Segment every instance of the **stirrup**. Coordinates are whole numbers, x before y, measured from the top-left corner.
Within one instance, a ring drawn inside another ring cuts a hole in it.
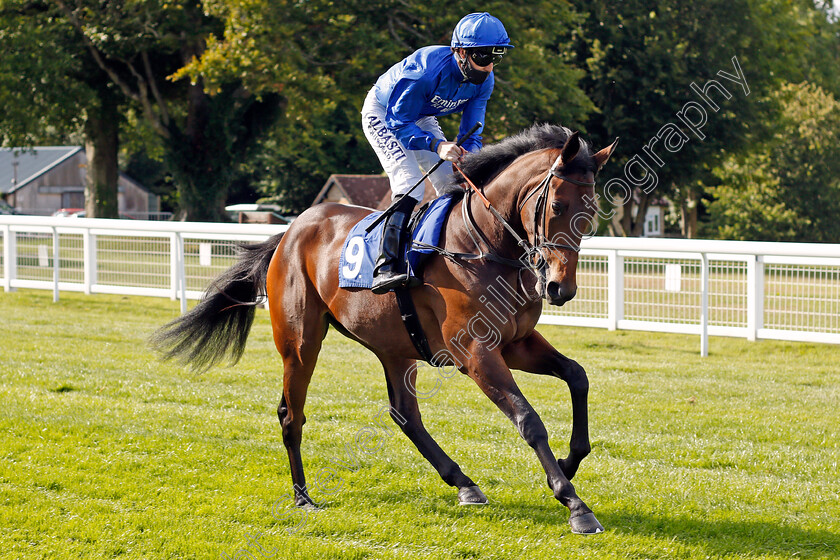
[[[378,295],[384,294],[393,289],[404,287],[410,283],[410,276],[406,273],[400,273],[388,271],[374,277],[371,292]]]

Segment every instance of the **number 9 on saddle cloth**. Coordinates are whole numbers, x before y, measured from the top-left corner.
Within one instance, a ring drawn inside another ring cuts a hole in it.
[[[371,288],[373,280],[373,271],[378,254],[384,221],[367,234],[365,230],[382,212],[375,212],[367,216],[353,227],[343,244],[339,264],[339,286],[343,288],[353,287],[358,288]],[[434,250],[431,246],[438,246],[443,225],[454,201],[452,195],[445,195],[433,200],[419,209],[412,218],[410,228],[412,242],[403,258],[407,258],[409,275],[419,276],[423,262]],[[424,245],[414,246],[415,241]]]

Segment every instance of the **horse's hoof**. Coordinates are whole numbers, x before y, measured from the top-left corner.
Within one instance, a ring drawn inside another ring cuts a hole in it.
[[[472,486],[459,489],[458,495],[459,501],[459,505],[484,505],[488,503],[488,500],[478,486]]]
[[[570,518],[569,522],[574,534],[582,534],[587,535],[600,533],[604,531],[604,527],[599,523],[594,514],[590,512],[576,517]]]
[[[577,467],[572,468],[568,463],[567,465],[567,459],[558,459],[558,464],[564,475],[568,480],[572,480],[577,471]]]
[[[313,512],[322,509],[316,505],[308,496],[304,497],[298,496],[295,500],[295,504],[298,508],[303,510]]]

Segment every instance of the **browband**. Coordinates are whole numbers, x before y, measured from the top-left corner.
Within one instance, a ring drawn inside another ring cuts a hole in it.
[[[550,169],[550,173],[554,176],[560,179],[571,183],[577,186],[584,187],[594,187],[596,183],[594,182],[586,182],[574,180],[567,177],[563,175],[553,167]]]

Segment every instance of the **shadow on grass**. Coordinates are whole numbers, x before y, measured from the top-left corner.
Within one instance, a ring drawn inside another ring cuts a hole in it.
[[[667,517],[634,513],[606,512],[598,517],[605,526],[619,532],[671,538],[686,544],[702,547],[707,553],[715,555],[737,554],[749,557],[770,554],[801,558],[825,558],[834,556],[840,548],[840,535],[824,530],[810,530],[787,524],[769,521],[731,520],[720,520],[681,516]]]
[[[675,542],[694,549],[701,557],[718,557],[735,556],[747,558],[790,557],[810,559],[837,558],[837,552],[840,548],[840,535],[824,530],[811,530],[780,522],[753,520],[712,519],[711,511],[709,517],[680,515],[666,516],[635,512],[610,511],[600,507],[596,514],[609,533],[620,539],[624,537],[644,537],[650,541],[660,541],[666,549],[669,543]],[[406,491],[378,489],[374,499],[365,505],[386,504],[406,506],[422,518],[431,515],[424,523],[436,523],[435,519],[455,519],[472,518],[506,524],[512,528],[519,523],[533,531],[543,532],[553,527],[569,533],[568,511],[553,500],[539,502],[535,499],[495,501],[489,491],[490,505],[482,507],[463,507],[457,505],[457,496],[453,489],[413,489]],[[338,495],[325,502],[326,509],[354,507],[359,505],[347,497]]]
[[[840,535],[824,530],[811,530],[780,522],[762,521],[709,519],[700,517],[651,515],[640,512],[614,512],[600,510],[596,515],[608,532],[657,538],[667,542],[674,541],[700,549],[709,556],[737,555],[747,557],[764,557],[768,555],[802,558],[835,558],[840,546]],[[494,518],[500,516],[510,520],[521,519],[525,524],[564,525],[568,522],[568,511],[558,504],[541,504],[517,501],[498,504],[493,508],[481,509],[470,509],[463,513],[485,515]],[[432,508],[441,511],[452,508]]]

